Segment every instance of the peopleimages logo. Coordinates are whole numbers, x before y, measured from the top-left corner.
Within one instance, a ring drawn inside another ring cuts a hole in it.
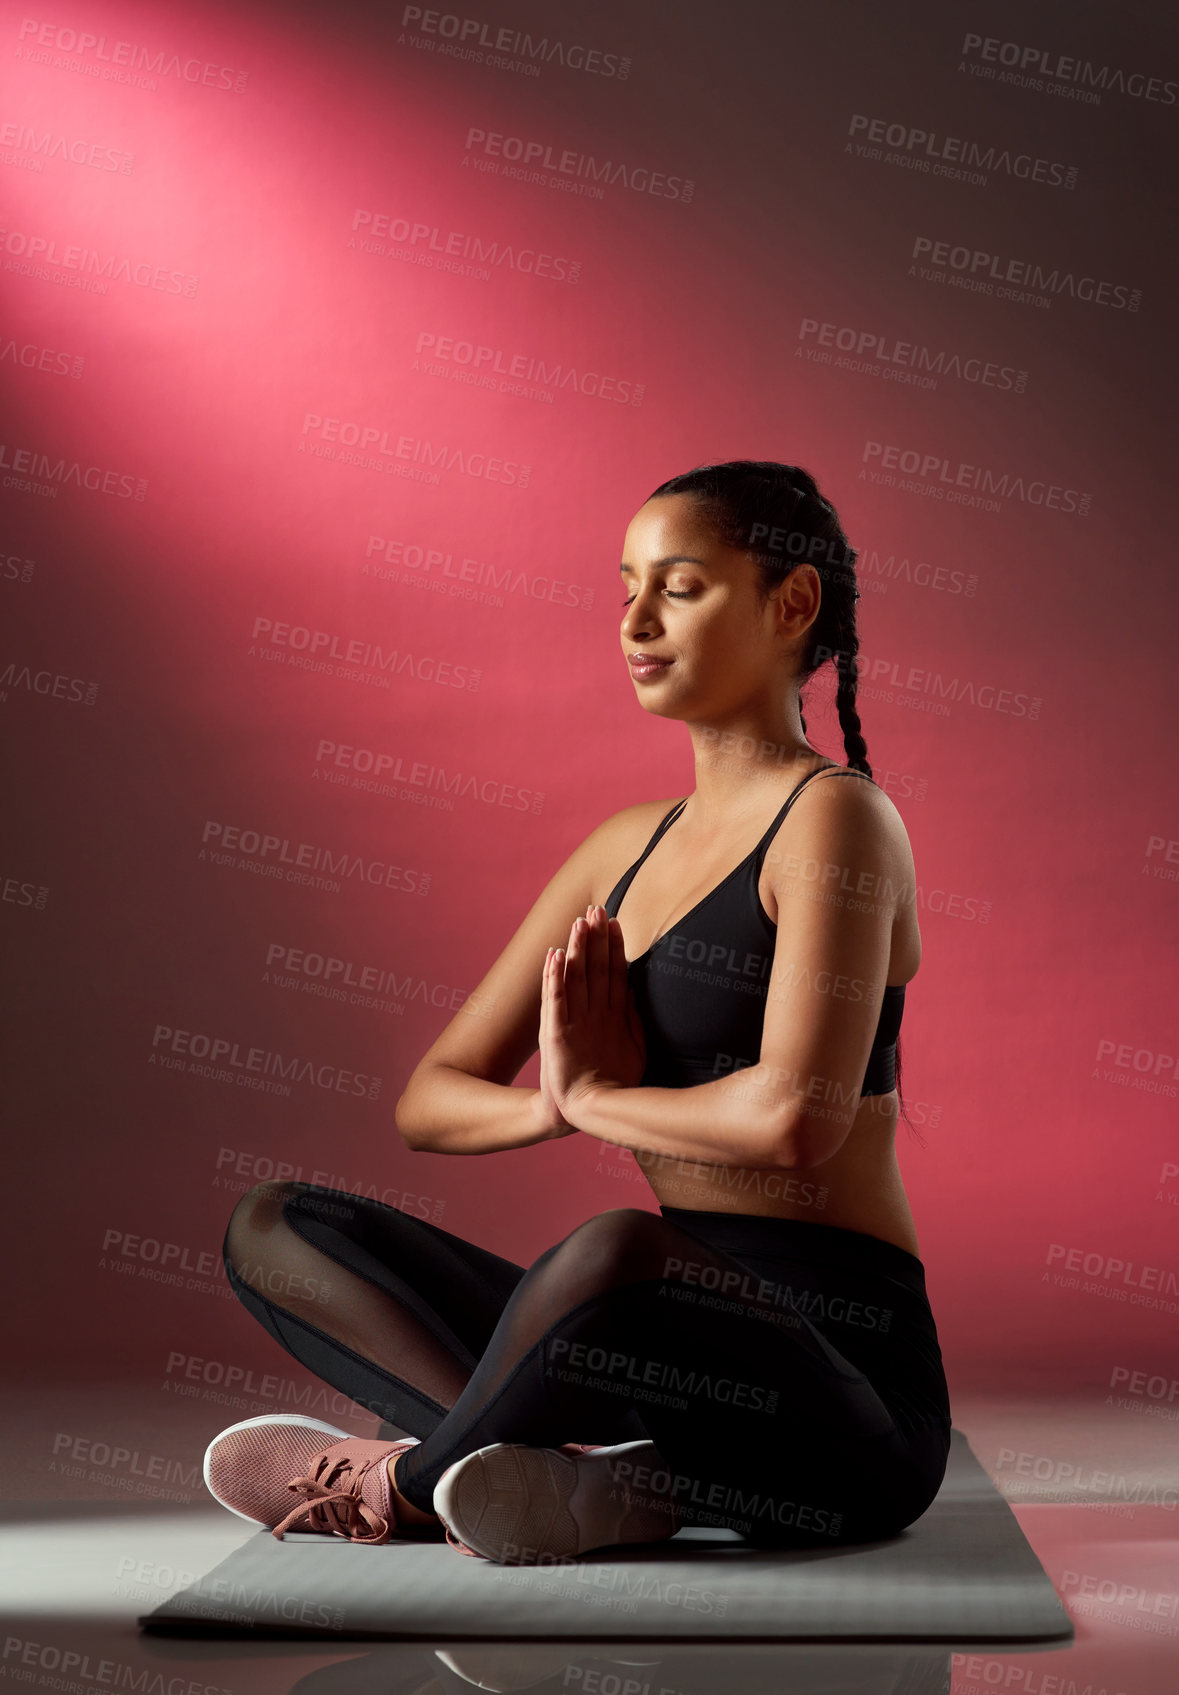
[[[197,1032],[156,1024],[148,1063],[164,1065],[165,1069],[183,1070],[202,1075],[217,1069],[234,1080],[252,1083],[258,1078],[279,1079],[283,1084],[296,1083],[374,1100],[380,1097],[382,1077],[359,1073],[305,1056],[255,1045],[247,1046],[227,1034]]]
[[[1067,1688],[1072,1679],[1043,1671],[1031,1665],[1020,1665],[1010,1659],[986,1658],[954,1651],[949,1657],[953,1687],[962,1695],[978,1695],[978,1691],[1002,1689],[1015,1695],[1066,1695],[1082,1695],[1082,1687],[1074,1682],[1072,1692]],[[1139,1691],[1130,1692],[1111,1679],[1109,1684],[1100,1684],[1100,1695],[1139,1695]],[[1085,1685],[1085,1695],[1095,1695],[1093,1684]]]
[[[49,51],[31,51],[32,47],[76,55],[84,68],[92,75],[102,74],[103,79],[145,84],[145,76],[173,76],[190,84],[232,92],[245,92],[248,72],[136,43],[25,17],[19,26],[16,56],[27,62],[62,65],[63,61],[52,59]],[[99,64],[86,62],[91,55]]]
[[[1163,1302],[1142,1292],[1157,1290],[1168,1296],[1179,1296],[1179,1275],[1169,1267],[1137,1263],[1099,1251],[1051,1243],[1048,1248],[1045,1264],[1049,1266],[1062,1263],[1065,1270],[1095,1280],[1083,1286],[1089,1291],[1098,1290],[1111,1292],[1117,1299],[1126,1299],[1124,1288],[1135,1290],[1129,1302],[1156,1308],[1162,1306],[1171,1311],[1179,1310],[1173,1303]],[[1059,1274],[1053,1274],[1051,1281],[1067,1288],[1078,1287],[1078,1278],[1074,1276],[1063,1280]],[[1049,1271],[1042,1273],[1041,1282],[1049,1282]]]
[[[317,746],[313,776],[320,776],[325,765],[335,766],[341,773],[364,774],[409,784],[419,791],[419,799],[425,801],[430,793],[441,793],[451,800],[459,798],[516,811],[529,811],[540,815],[546,792],[515,785],[498,778],[477,776],[473,773],[412,759],[399,753],[342,744],[322,738]]]
[[[519,171],[502,171],[504,175],[532,176],[534,180],[543,181],[542,171],[555,173],[557,177],[598,187],[620,185],[635,192],[688,204],[694,196],[694,181],[619,160],[605,159],[570,148],[555,147],[552,143],[489,131],[473,126],[466,133],[463,164],[481,158],[492,163],[493,170],[502,161],[519,166]]]
[[[89,292],[106,293],[110,282],[119,281],[191,299],[196,295],[200,276],[172,268],[155,258],[107,250],[91,249],[53,234],[4,228],[0,233],[0,250],[5,256],[4,269],[18,274],[33,275],[45,280],[55,280],[49,267],[71,274],[60,280]]]
[[[1092,498],[1089,493],[1036,479],[1027,479],[1010,471],[998,471],[964,462],[952,463],[947,456],[869,440],[864,443],[861,464],[879,467],[871,473],[861,469],[860,479],[891,486],[907,487],[886,473],[897,471],[921,484],[930,485],[918,492],[935,492],[948,499],[955,492],[965,490],[986,496],[1016,499],[1034,505],[1088,517]]]
[[[36,484],[38,492],[51,490],[53,499],[61,487],[70,487],[122,499],[145,500],[148,486],[147,478],[110,467],[54,455],[36,447],[0,443],[0,473],[5,473],[4,486],[25,487]]]
[[[904,339],[878,327],[860,328],[804,316],[800,323],[795,356],[829,363],[838,368],[884,375],[890,380],[935,389],[941,375],[979,386],[1024,394],[1028,381],[1028,371],[986,360]]]
[[[31,155],[35,162],[25,168],[42,171],[46,160],[59,160],[100,170],[130,174],[134,166],[134,155],[105,143],[68,136],[64,132],[49,130],[39,132],[30,126],[13,121],[0,125],[0,147]]]
[[[391,473],[407,472],[412,468],[424,480],[439,482],[436,467],[492,482],[527,488],[532,467],[447,441],[440,443],[410,434],[397,434],[387,426],[325,416],[309,412],[305,414],[297,451],[315,451],[317,456]],[[396,461],[409,461],[411,465],[399,465]]]
[[[1062,54],[1040,46],[1031,46],[969,32],[964,37],[960,52],[963,59],[973,61],[958,68],[974,71],[995,66],[1006,67],[1002,73],[991,69],[990,74],[997,80],[1024,86],[1047,87],[1053,92],[1100,102],[1089,91],[1108,90],[1170,106],[1176,103],[1178,85],[1174,82],[1108,65],[1097,66],[1088,60]],[[1045,86],[1038,84],[1038,76],[1047,79]]]
[[[1047,186],[1075,189],[1079,174],[1077,166],[948,135],[917,126],[852,113],[848,130],[849,139],[844,150],[865,157],[880,157],[879,148],[887,147],[895,154],[904,156],[899,161],[934,175],[985,184],[987,171]]]
[[[220,864],[238,855],[241,863],[281,880],[322,887],[325,883],[335,892],[341,885],[328,879],[354,878],[366,884],[424,896],[429,892],[432,874],[349,850],[326,847],[316,843],[302,842],[253,828],[207,819],[203,827],[198,860]]]
[[[1140,309],[1143,290],[1054,266],[1049,270],[1036,261],[1006,257],[981,249],[921,235],[914,237],[909,275],[926,275],[918,266],[928,265],[938,270],[949,270],[961,285],[1002,298],[1019,299],[1021,291],[1050,297],[1069,296],[1088,304],[1135,312]]]
[[[434,374],[434,366],[457,379],[475,382],[502,392],[527,393],[526,385],[536,385],[550,400],[553,392],[571,389],[585,396],[619,404],[642,405],[646,385],[629,379],[530,354],[422,329],[415,338],[414,353],[411,370]]]
[[[166,1679],[161,1671],[148,1672],[137,1656],[134,1662],[101,1657],[101,1650],[81,1650],[8,1634],[4,1640],[3,1661],[6,1667],[18,1665],[56,1674],[52,1682],[46,1677],[26,1678],[17,1670],[8,1672],[13,1681],[37,1682],[48,1687],[65,1687],[65,1678],[73,1684],[87,1684],[113,1688],[138,1688],[149,1686],[160,1695],[234,1695],[223,1686],[177,1675]]]
[[[526,564],[509,563],[502,565],[415,542],[370,535],[365,543],[361,575],[394,582],[433,593],[444,592],[450,596],[500,606],[506,605],[506,595],[519,595],[535,601],[584,610],[592,610],[596,589],[558,577],[550,577]],[[5,560],[0,555],[0,579],[5,575]],[[26,581],[31,574],[32,562],[26,562]],[[379,554],[383,563],[373,563],[374,556]],[[12,575],[17,575],[14,562],[10,561]]]
[[[418,29],[422,34],[439,37],[457,49],[456,56],[489,63],[498,68],[517,68],[515,61],[536,75],[542,64],[558,63],[568,69],[624,82],[628,77],[632,62],[629,57],[546,36],[536,37],[529,32],[509,25],[497,25],[486,20],[406,4],[401,13],[402,29]]]
[[[417,1001],[423,1006],[453,1012],[464,1006],[475,1012],[482,1006],[484,997],[462,986],[427,981],[406,971],[366,965],[275,941],[267,945],[262,982],[284,973],[314,984],[323,984],[335,990],[344,989],[391,995],[402,1002]]]
[[[948,700],[1031,720],[1039,719],[1043,699],[989,681],[979,682],[904,663],[883,654],[874,654],[861,647],[851,665],[860,691],[867,698],[894,698],[890,690],[929,696],[932,701],[942,706]],[[816,663],[821,663],[836,651],[820,643],[815,650]]]
[[[408,673],[414,680],[462,690],[478,691],[482,672],[433,655],[424,655],[336,632],[321,630],[259,615],[253,619],[248,656],[259,657],[257,650],[262,647],[261,657],[269,659],[274,652],[291,668],[328,673],[357,679],[370,672],[388,686],[390,678]]]
[[[580,281],[582,260],[517,246],[510,240],[488,237],[454,229],[443,231],[441,227],[424,220],[366,208],[354,210],[347,247],[366,251],[397,258],[402,251],[415,263],[464,275],[489,276],[492,271],[483,267],[501,268],[545,280],[574,284]],[[396,245],[385,249],[385,241]]]
[[[18,689],[69,702],[93,706],[97,700],[99,685],[95,682],[72,677],[67,673],[56,673],[47,669],[35,670],[29,665],[13,660],[5,664],[0,659],[0,704],[8,701],[10,689]]]

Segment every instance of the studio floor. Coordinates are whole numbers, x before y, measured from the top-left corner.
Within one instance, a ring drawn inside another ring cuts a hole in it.
[[[1171,1695],[1179,1680],[1179,1403],[1090,1394],[1065,1402],[954,1397],[954,1421],[1007,1501],[1071,1616],[1076,1640],[1064,1645],[801,1643],[796,1645],[536,1643],[197,1640],[143,1634],[134,1621],[203,1574],[255,1532],[211,1503],[199,1479],[203,1447],[217,1430],[256,1409],[220,1406],[214,1394],[176,1398],[161,1412],[160,1385],[5,1390],[0,1563],[3,1603],[0,1679],[17,1686],[70,1692],[128,1688],[140,1695],[435,1695],[476,1687],[495,1690],[562,1689],[593,1695],[739,1695],[745,1691],[972,1695],[1009,1690],[1041,1695]],[[375,1432],[376,1420],[358,1409],[338,1422],[362,1435]]]

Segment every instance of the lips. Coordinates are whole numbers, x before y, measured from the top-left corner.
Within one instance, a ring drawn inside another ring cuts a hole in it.
[[[648,669],[655,666],[663,667],[673,662],[668,659],[660,659],[653,656],[644,655],[639,657],[628,657],[628,663],[632,670]]]

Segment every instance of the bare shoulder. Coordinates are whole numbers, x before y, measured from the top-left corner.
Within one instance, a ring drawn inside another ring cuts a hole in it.
[[[859,903],[871,904],[878,914],[906,930],[910,939],[905,953],[919,958],[920,943],[916,920],[916,874],[911,842],[902,816],[889,796],[874,782],[832,766],[806,783],[772,841],[766,856],[767,879],[780,909],[797,899],[838,894],[853,912]]]
[[[584,845],[593,857],[597,871],[596,883],[606,885],[601,895],[602,902],[621,876],[640,855],[661,821],[684,797],[672,796],[664,799],[634,803],[610,815],[587,837]]]
[[[588,891],[580,905],[580,911],[595,900],[596,891],[602,890],[598,898],[602,902],[626,869],[638,858],[660,822],[684,796],[672,796],[664,799],[635,802],[607,815],[588,830],[556,872],[556,877],[571,883],[588,880]]]
[[[900,849],[911,857],[909,838],[903,818],[892,800],[878,784],[845,767],[832,767],[818,773],[798,796],[789,816],[826,821],[827,828],[840,830],[882,848]]]
[[[791,815],[799,813],[804,817],[826,818],[829,828],[841,829],[881,848],[900,849],[911,858],[911,846],[903,818],[892,800],[878,784],[844,767],[833,767],[819,773],[807,785],[791,810]],[[809,810],[804,804],[810,796]]]
[[[585,834],[554,873],[550,887],[559,886],[580,900],[569,920],[595,901],[602,903],[623,873],[641,853],[660,822],[684,796],[673,796],[665,799],[633,803],[605,816]]]

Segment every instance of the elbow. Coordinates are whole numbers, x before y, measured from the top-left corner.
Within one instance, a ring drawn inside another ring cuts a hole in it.
[[[784,1122],[780,1117],[774,1124],[771,1137],[774,1166],[791,1171],[808,1170],[821,1165],[831,1159],[846,1138],[849,1124],[834,1125],[829,1119],[820,1123],[811,1112],[793,1111]]]
[[[394,1114],[395,1125],[405,1146],[411,1151],[431,1151],[436,1127],[439,1121],[438,1102],[434,1086],[439,1078],[438,1067],[422,1063],[409,1077],[395,1105]]]
[[[780,1113],[774,1113],[762,1141],[763,1148],[768,1151],[768,1164],[775,1169],[792,1170],[801,1168],[801,1144],[799,1136],[799,1116],[795,1112],[784,1116]]]
[[[407,1088],[398,1099],[394,1110],[395,1126],[405,1146],[411,1151],[424,1151],[429,1147],[423,1123],[413,1113],[411,1091]]]

